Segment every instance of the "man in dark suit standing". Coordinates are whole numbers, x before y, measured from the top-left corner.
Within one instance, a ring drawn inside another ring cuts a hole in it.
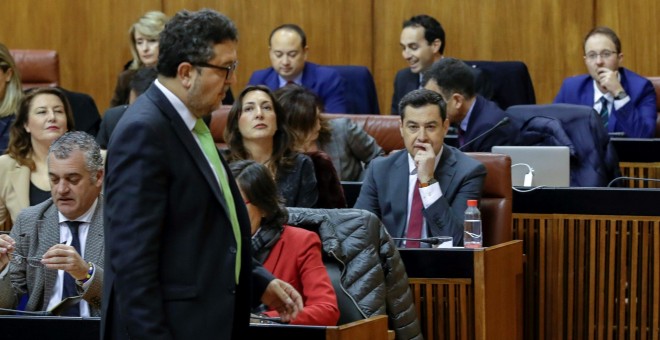
[[[479,137],[507,116],[505,112],[501,110],[497,104],[476,93],[474,83],[474,76],[471,68],[463,62],[454,58],[444,58],[434,63],[424,74],[424,87],[441,95],[447,104],[447,116],[451,124],[457,128],[458,134],[458,146],[465,152],[491,152],[492,146],[501,145],[510,145],[517,135],[512,125],[502,125],[483,137]]]
[[[380,218],[390,234],[394,237],[421,238],[436,236],[452,236],[454,245],[462,245],[464,212],[467,207],[467,200],[480,198],[486,173],[484,165],[443,142],[449,123],[447,119],[445,103],[440,95],[427,89],[419,89],[406,94],[400,103],[401,119],[401,132],[407,151],[400,151],[386,157],[380,157],[372,161],[367,171],[355,208],[364,209],[372,212]],[[419,241],[406,241],[405,247],[419,247]]]
[[[127,111],[110,138],[107,160],[105,228],[107,268],[104,294],[102,336],[107,339],[229,339],[245,333],[248,322],[250,307],[262,302],[277,309],[284,320],[295,318],[302,305],[300,295],[288,284],[276,279],[252,260],[250,249],[250,225],[245,207],[230,171],[216,149],[208,128],[201,118],[217,108],[230,85],[234,83],[237,60],[237,31],[230,18],[211,10],[190,12],[183,10],[173,17],[160,35],[158,71],[158,79]]]
[[[395,78],[391,109],[391,114],[400,114],[398,106],[403,96],[411,91],[422,87],[422,73],[428,69],[434,62],[443,58],[445,46],[445,31],[439,22],[434,18],[427,15],[418,15],[412,17],[404,22],[400,38],[400,44],[402,51],[402,55],[410,67],[399,70]],[[478,69],[474,68],[477,91],[490,98],[492,90],[484,74]]]
[[[269,38],[269,54],[272,66],[266,69],[255,71],[250,78],[249,85],[266,85],[273,91],[292,83],[302,86],[311,90],[322,100],[324,107],[324,112],[331,113],[348,113],[347,108],[344,79],[334,69],[306,61],[308,49],[305,32],[298,25],[292,24],[284,24],[274,29]]]
[[[649,80],[619,65],[623,60],[620,39],[613,30],[607,27],[596,27],[587,34],[584,41],[584,61],[589,74],[575,76],[565,79],[554,101],[556,103],[564,103],[582,105],[593,107],[600,115],[604,125],[609,132],[623,132],[627,137],[646,138],[653,138],[655,134],[657,114],[656,109],[656,94],[653,86]]]
[[[82,299],[63,312],[67,316],[100,316],[102,290],[104,274],[104,260],[103,199],[100,195],[103,181],[103,160],[98,146],[91,135],[81,131],[65,133],[51,145],[47,160],[52,197],[41,203],[24,209],[20,214],[9,235],[0,235],[0,308],[15,308],[21,295],[28,294],[26,310],[31,311],[51,310],[66,298],[80,295]]]

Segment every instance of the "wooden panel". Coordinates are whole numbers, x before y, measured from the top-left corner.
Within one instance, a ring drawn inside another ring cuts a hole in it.
[[[660,322],[658,316],[660,295],[660,217],[572,215],[514,214],[514,238],[523,240],[527,259],[525,273],[525,339],[657,339],[660,334]]]
[[[643,163],[631,162],[620,162],[620,167],[622,176],[637,178],[655,179],[660,180],[660,162]],[[641,180],[626,180],[621,183],[624,187],[637,188],[660,188],[660,182],[647,181]]]
[[[131,59],[128,41],[128,30],[130,25],[146,11],[160,9],[161,0],[148,0],[136,2],[130,0],[96,1],[63,0],[51,1],[29,0],[2,1],[2,9],[0,13],[0,40],[11,49],[49,49],[58,50],[59,56],[61,86],[70,90],[87,93],[94,98],[101,113],[108,106],[113,92],[117,77],[126,62]]]
[[[474,339],[474,318],[470,316],[474,315],[474,288],[470,279],[428,279],[410,278],[409,280],[413,297],[421,327],[426,339]],[[444,320],[444,323],[434,322],[430,320]]]
[[[273,28],[285,23],[295,23],[302,27],[306,34],[309,48],[308,60],[316,63],[332,65],[346,64],[372,66],[372,11],[371,0],[287,0],[269,1],[252,0],[219,2],[212,0],[164,0],[166,13],[172,14],[182,8],[196,10],[207,7],[215,9],[229,16],[235,23],[239,31],[239,44],[238,57],[240,62],[237,74],[237,83],[234,87],[235,94],[245,87],[253,71],[271,66],[268,51],[268,38]]]

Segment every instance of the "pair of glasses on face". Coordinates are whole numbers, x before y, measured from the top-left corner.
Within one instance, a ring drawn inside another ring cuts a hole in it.
[[[616,53],[618,52],[609,50],[604,50],[599,53],[594,52],[590,52],[585,55],[586,58],[591,61],[594,61],[600,56],[602,60],[608,59],[614,55],[618,54]]]
[[[10,262],[14,264],[15,265],[22,265],[25,263],[32,267],[41,267],[44,265],[40,262],[42,261],[42,257],[26,257],[14,251],[15,252],[13,252],[9,254]]]
[[[237,67],[238,63],[238,61],[234,61],[230,66],[218,66],[203,62],[197,63],[193,63],[192,65],[200,67],[210,68],[223,71],[226,71],[226,75],[225,80],[229,80],[235,71]]]

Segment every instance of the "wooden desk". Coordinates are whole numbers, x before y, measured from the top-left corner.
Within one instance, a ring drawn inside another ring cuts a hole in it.
[[[556,188],[545,188],[526,193],[513,192],[513,230],[515,239],[523,240],[525,255],[525,339],[660,339],[660,190],[654,189]]]
[[[405,265],[425,339],[522,339],[523,329],[523,292],[522,241],[511,241],[493,247],[476,249],[455,248],[447,249],[399,249]]]
[[[43,339],[92,340],[100,338],[100,318],[79,318],[42,316],[12,316],[0,315],[0,328],[3,340],[24,339]],[[357,339],[388,340],[388,325],[387,316],[376,316],[371,318],[362,320],[339,326],[328,327],[318,326],[266,325],[250,325],[249,332],[245,335],[245,339],[306,339],[353,340]]]

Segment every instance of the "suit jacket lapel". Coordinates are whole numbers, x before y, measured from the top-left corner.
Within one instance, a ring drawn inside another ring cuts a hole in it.
[[[586,89],[580,93],[582,93],[580,100],[584,105],[588,106],[593,107],[594,103],[594,83],[593,79],[589,76],[589,80],[586,85]]]
[[[314,89],[316,84],[317,77],[316,76],[316,67],[308,62],[305,62],[305,65],[303,70],[302,85],[307,88],[312,89]]]
[[[441,158],[437,167],[434,173],[435,177],[438,181],[444,196],[455,190],[453,181],[454,177],[456,171],[454,166],[457,161],[453,151],[446,143],[443,147]]]
[[[103,242],[99,242],[99,240],[103,240],[104,231],[103,224],[103,197],[100,196],[94,213],[91,220],[85,244],[85,253],[84,260],[98,264],[102,263],[103,255]]]
[[[52,204],[46,211],[43,216],[43,219],[37,220],[36,226],[39,240],[39,250],[38,255],[42,255],[51,247],[60,242],[60,235],[59,218],[55,204]],[[43,303],[45,308],[52,297],[56,279],[57,279],[58,271],[44,268],[44,299]]]
[[[405,149],[398,152],[398,157],[393,164],[393,169],[389,173],[389,180],[393,185],[392,195],[395,195],[389,199],[392,211],[392,216],[396,216],[399,218],[394,222],[393,229],[393,237],[404,237],[404,232],[408,217],[407,210],[409,174],[408,161],[408,153]]]
[[[156,86],[151,86],[147,92],[152,100],[170,120],[172,128],[184,146],[185,150],[189,153],[205,178],[218,201],[229,217],[228,208],[221,191],[219,184],[211,167],[205,157],[202,150],[197,143],[180,116],[165,96]]]

